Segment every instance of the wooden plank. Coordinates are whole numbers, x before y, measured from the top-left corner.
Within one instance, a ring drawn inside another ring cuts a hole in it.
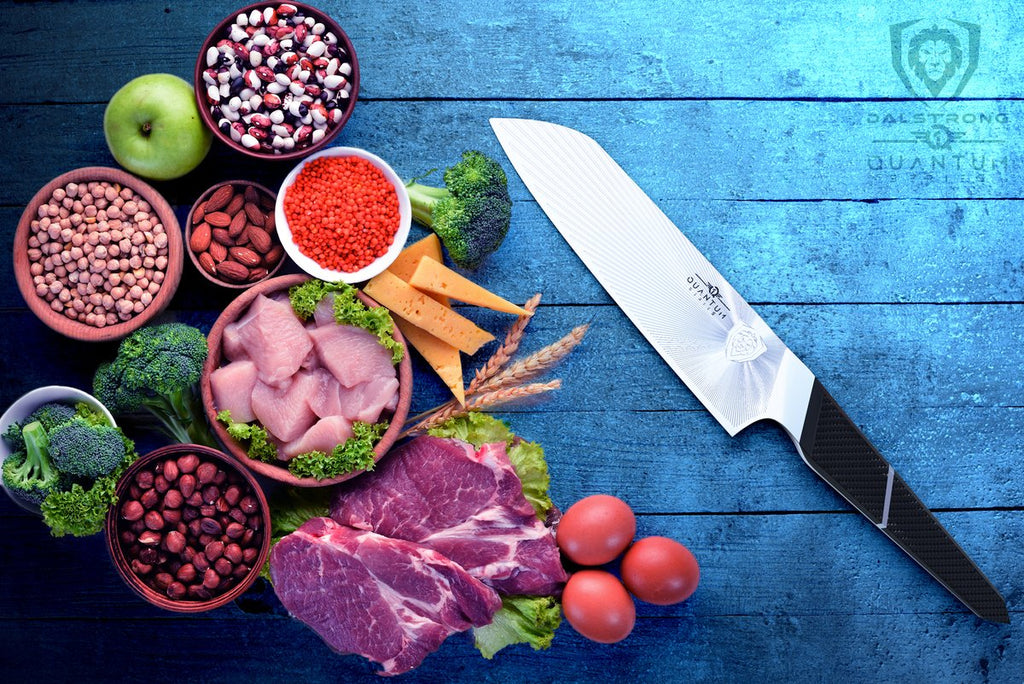
[[[1020,347],[1020,305],[931,306],[761,306],[766,319],[819,376],[844,408],[932,507],[1019,505],[1023,498],[1020,479],[1005,474],[1020,453],[1018,436],[1022,431],[1020,357],[1012,351]],[[498,410],[499,415],[514,415],[513,426],[552,451],[558,480],[578,482],[590,493],[625,487],[629,496],[645,501],[665,483],[700,483],[676,488],[652,505],[652,511],[787,510],[835,509],[842,505],[798,460],[789,441],[773,428],[755,427],[732,441],[615,307],[558,307],[543,307],[532,322],[521,353],[526,354],[559,338],[576,324],[589,321],[593,327],[581,347],[549,376],[564,378],[563,388],[540,403]],[[69,357],[65,340],[41,326],[29,313],[0,314],[2,327],[22,332],[8,343],[0,364],[3,403],[9,403],[26,391],[45,384],[68,384],[88,389],[95,366],[115,353],[112,345],[80,346]],[[413,414],[448,400],[448,391],[417,358]],[[501,335],[508,322],[478,311],[467,311],[477,322]],[[179,319],[208,329],[216,314],[212,312],[171,313]],[[466,365],[467,377],[486,356]],[[642,468],[633,467],[642,453]]]
[[[702,565],[701,583],[691,600],[670,608],[638,604],[638,623],[631,637],[614,647],[588,643],[563,623],[550,650],[539,654],[518,646],[488,662],[478,656],[465,635],[454,635],[411,676],[409,681],[592,681],[598,672],[612,681],[654,673],[666,681],[746,681],[754,675],[782,678],[817,674],[864,682],[916,674],[924,681],[973,681],[983,668],[992,681],[1009,682],[1024,662],[1012,627],[976,620],[925,573],[855,515],[788,515],[778,516],[640,516],[637,533],[670,535],[689,545]],[[0,540],[5,553],[20,549],[21,564],[4,564],[2,590],[5,665],[12,681],[60,679],[57,668],[75,661],[79,678],[90,681],[110,662],[91,654],[117,652],[119,678],[135,681],[156,666],[183,678],[207,681],[272,676],[304,681],[362,677],[372,670],[361,658],[335,655],[299,622],[276,614],[243,614],[234,605],[198,616],[179,616],[149,608],[126,591],[100,556],[98,538],[74,542],[35,540],[17,529]],[[1020,594],[1009,590],[1018,569],[1017,550],[1024,541],[1024,514],[1018,512],[941,513],[940,519],[964,544],[1007,595],[1013,615],[1021,612]],[[666,643],[671,645],[673,667],[664,671]],[[793,562],[793,548],[801,549],[800,562]],[[913,650],[900,647],[911,640],[918,644]]]
[[[945,150],[934,150],[914,136],[916,132],[933,130],[930,118],[918,123],[914,117],[927,115],[929,105],[920,102],[602,101],[575,102],[519,101],[442,101],[415,103],[392,101],[360,102],[335,144],[363,147],[387,159],[401,176],[408,178],[455,163],[463,150],[476,148],[505,161],[487,120],[495,116],[541,118],[576,128],[596,138],[657,202],[681,199],[752,199],[1013,198],[1024,196],[1019,168],[1024,139],[1015,133],[1016,123],[1024,118],[1024,101],[950,102],[944,106],[942,116],[986,115],[988,124],[948,124],[948,128],[966,135]],[[0,190],[0,205],[24,205],[44,180],[80,166],[114,164],[102,136],[103,105],[52,106],[32,104],[0,107],[8,148],[8,181]],[[212,182],[241,174],[277,187],[292,164],[255,164],[218,144],[204,163],[181,181],[156,185],[173,204],[190,204]],[[39,129],[70,143],[60,154],[37,155],[35,135]],[[519,180],[511,174],[511,192],[516,200],[530,197]]]
[[[1018,226],[1019,203],[987,200],[947,202],[908,200],[873,203],[849,202],[754,202],[669,200],[662,203],[663,210],[749,301],[783,303],[872,302],[985,302],[1018,301],[1024,288],[1024,257],[1019,248]],[[505,243],[470,277],[495,293],[520,305],[539,290],[545,304],[607,304],[611,301],[534,202],[525,200],[514,203],[512,225]],[[179,308],[225,306],[234,294],[199,277],[190,261],[186,259],[183,281],[174,305]],[[0,259],[10,262],[14,230],[21,213],[21,207],[0,208]],[[11,268],[0,270],[0,308],[23,307]],[[425,234],[426,230],[414,225],[411,240]]]
[[[980,25],[979,60],[961,96],[989,98],[1020,94],[1021,17],[1009,0],[966,7],[949,0],[929,4],[927,13],[896,2],[828,6],[806,0],[788,3],[749,4],[738,0],[707,4],[696,11],[684,3],[603,3],[580,10],[571,0],[527,0],[496,14],[489,3],[449,3],[427,0],[417,5],[417,16],[445,18],[441,21],[411,21],[407,13],[370,2],[355,8],[337,0],[325,0],[317,5],[338,20],[353,41],[362,69],[363,98],[430,98],[440,96],[467,98],[899,98],[912,96],[893,67],[890,25],[917,19],[940,21],[947,16]],[[164,2],[123,0],[105,4],[101,15],[118,18],[104,27],[93,10],[56,3],[17,4],[4,10],[0,25],[11,39],[0,66],[9,77],[1,96],[3,102],[32,102],[50,98],[63,102],[103,101],[123,83],[140,74],[166,70],[190,79],[199,47],[208,32],[224,15],[226,6],[206,4],[184,10]],[[56,50],[40,50],[39,42],[49,36],[76,36]],[[33,54],[33,68],[27,69],[21,56]],[[145,40],[122,41],[122,36],[146,36]],[[413,49],[425,45],[443,45],[445,49]],[[90,78],[78,77],[87,68]]]

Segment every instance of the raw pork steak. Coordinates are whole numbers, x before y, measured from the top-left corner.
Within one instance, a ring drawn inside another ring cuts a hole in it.
[[[417,666],[428,654],[436,650],[449,635],[491,622],[502,602],[496,593],[444,556],[421,545],[339,525],[329,518],[313,518],[275,545],[270,557],[270,570],[276,593],[290,613],[314,629],[333,648],[344,653],[357,653],[383,665],[383,675],[401,674]]]
[[[479,450],[460,440],[419,437],[391,452],[378,470],[360,477],[352,487],[340,489],[331,509],[331,517],[341,524],[419,543],[443,554],[504,595],[556,595],[567,578],[552,533],[536,516],[533,508],[523,495],[521,483],[511,466],[503,443],[485,445]]]

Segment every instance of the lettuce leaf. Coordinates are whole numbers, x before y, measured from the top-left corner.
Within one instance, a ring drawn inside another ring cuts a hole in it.
[[[496,653],[506,646],[519,643],[528,643],[535,650],[547,649],[551,644],[555,630],[561,622],[561,610],[556,598],[550,597],[511,596],[502,598],[502,608],[497,611],[492,622],[486,626],[474,628],[473,632],[476,647],[486,659],[492,659]]]
[[[451,418],[444,423],[428,431],[430,435],[437,437],[460,439],[471,444],[478,449],[485,443],[504,442],[507,446],[512,443],[514,436],[506,424],[502,421],[479,411],[472,411],[465,414]]]
[[[330,504],[335,491],[334,487],[308,488],[297,488],[287,487],[276,492],[268,499],[271,521],[271,548],[284,537],[298,529],[302,524],[315,517],[328,517]],[[271,581],[269,571],[269,556],[261,571],[260,575],[269,582]]]

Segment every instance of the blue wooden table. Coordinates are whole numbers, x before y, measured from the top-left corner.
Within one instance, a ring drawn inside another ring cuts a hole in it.
[[[601,142],[817,375],[1008,599],[1011,625],[988,624],[976,618],[806,469],[780,430],[758,424],[731,440],[647,344],[569,249],[509,167],[514,207],[510,237],[475,277],[513,302],[544,293],[524,347],[536,350],[584,321],[592,325],[584,344],[558,372],[565,386],[547,402],[501,411],[516,432],[545,445],[551,470],[553,499],[563,508],[589,493],[615,493],[637,510],[639,534],[672,536],[692,548],[702,567],[701,587],[689,601],[674,607],[641,606],[634,634],[614,647],[589,643],[563,624],[549,652],[514,647],[485,662],[464,635],[455,636],[404,680],[440,682],[602,681],[1019,682],[1024,678],[1024,646],[1018,630],[1024,603],[1024,480],[1021,476],[1024,250],[1021,233],[1024,18],[1014,3],[778,3],[574,2],[323,2],[353,40],[362,68],[361,99],[336,143],[365,148],[385,158],[406,178],[450,163],[471,147],[505,160],[487,122],[493,115],[542,118],[583,130]],[[117,88],[138,74],[165,71],[189,78],[200,43],[210,28],[237,4],[119,1],[0,4],[0,128],[4,151],[0,203],[1,406],[42,384],[90,385],[91,373],[114,347],[74,343],[39,324],[18,295],[10,266],[13,231],[26,202],[50,178],[79,166],[115,165],[101,134],[104,105]],[[134,597],[115,575],[100,537],[51,539],[41,522],[0,498],[0,658],[6,681],[313,681],[370,680],[371,667],[358,657],[337,655],[266,596],[191,617],[162,612]],[[289,165],[256,163],[217,146],[199,169],[179,181],[156,184],[184,218],[188,206],[210,183],[235,177],[279,184]],[[230,299],[187,267],[168,317],[208,327]],[[911,48],[914,36],[934,25],[954,37],[946,61],[928,68]],[[414,413],[443,401],[443,387],[417,357]],[[465,311],[497,333],[506,320]]]

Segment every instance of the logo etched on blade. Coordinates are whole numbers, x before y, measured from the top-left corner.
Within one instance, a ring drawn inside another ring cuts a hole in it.
[[[759,334],[751,327],[740,322],[730,331],[726,343],[726,354],[728,359],[734,362],[749,362],[757,358],[767,350],[767,346]]]
[[[695,298],[711,315],[724,320],[731,309],[726,304],[720,288],[698,275],[695,274],[687,277],[687,282],[690,286],[690,292]]]

